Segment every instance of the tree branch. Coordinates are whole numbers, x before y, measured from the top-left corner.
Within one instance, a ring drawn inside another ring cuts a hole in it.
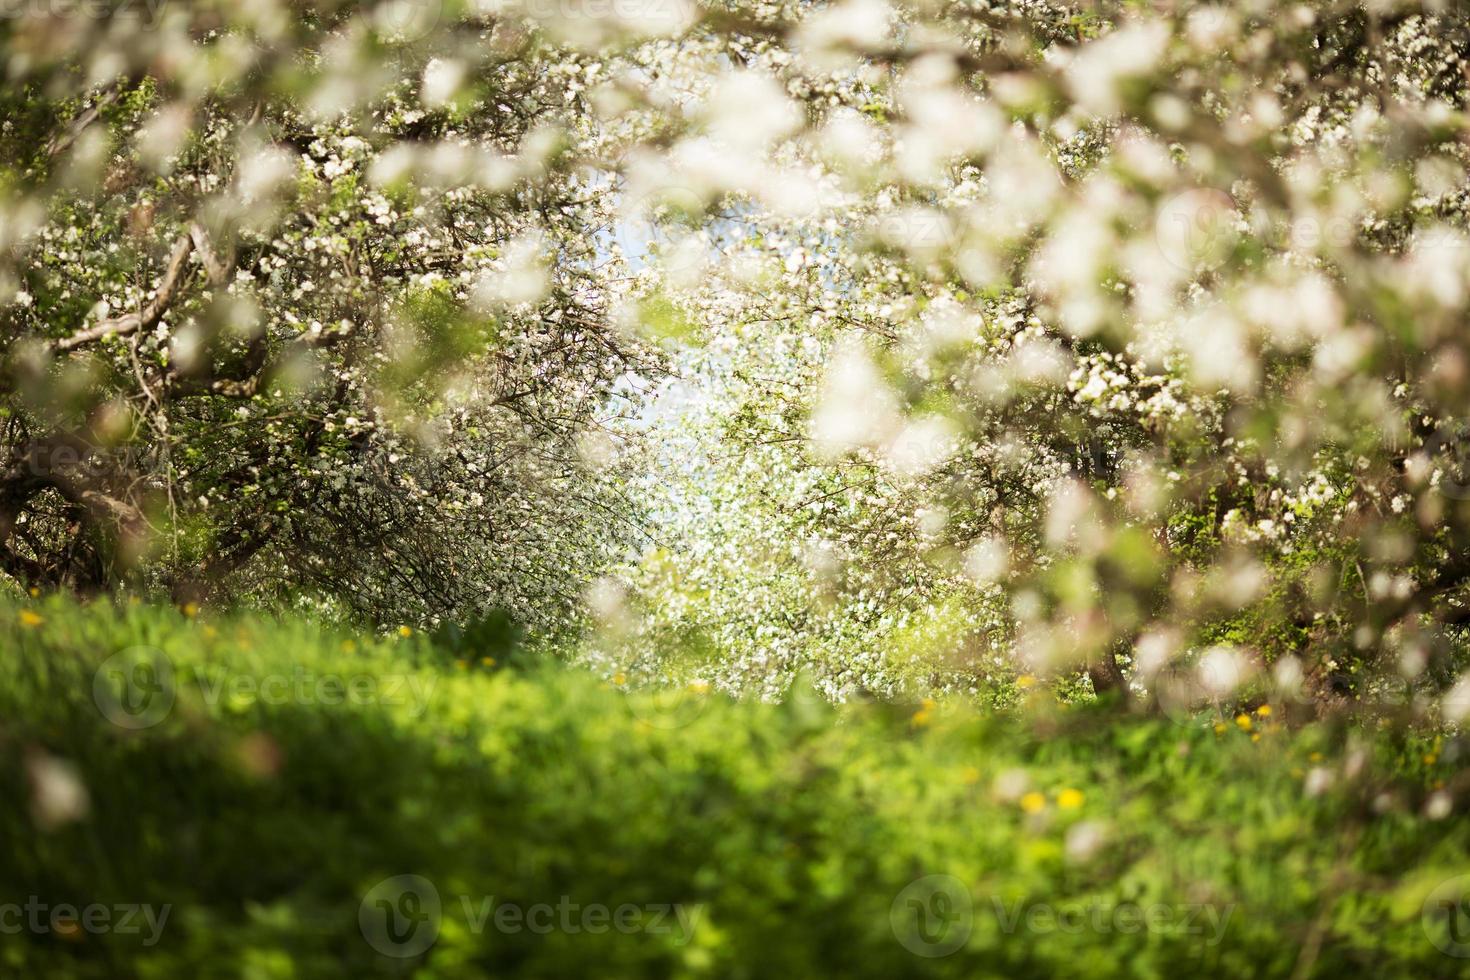
[[[67,352],[109,336],[124,336],[150,329],[158,323],[175,298],[183,281],[186,265],[195,248],[194,240],[191,234],[184,234],[176,241],[163,278],[160,282],[153,298],[142,311],[100,321],[95,326],[80,331],[53,344],[52,349],[58,352]]]

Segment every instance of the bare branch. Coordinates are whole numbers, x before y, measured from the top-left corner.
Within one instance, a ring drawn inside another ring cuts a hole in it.
[[[100,115],[102,110],[117,100],[120,94],[120,88],[116,85],[100,96],[97,102],[78,115],[72,122],[66,132],[55,137],[47,143],[46,154],[48,158],[53,159],[65,152]]]
[[[226,260],[222,261],[214,249],[206,231],[197,221],[189,225],[189,234],[195,250],[206,270],[210,283],[215,286],[222,286],[226,284],[233,265],[233,254]]]
[[[166,270],[152,300],[139,312],[103,320],[92,327],[78,332],[67,338],[54,342],[53,351],[66,352],[109,336],[125,336],[150,329],[157,324],[174,300],[183,281],[187,262],[195,247],[192,235],[185,234],[176,241]]]

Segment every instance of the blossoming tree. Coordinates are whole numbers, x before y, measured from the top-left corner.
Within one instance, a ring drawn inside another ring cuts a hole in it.
[[[632,552],[641,555],[591,593],[609,633],[594,655],[658,666],[646,640],[695,643],[726,687],[771,690],[808,668],[834,696],[920,684],[992,690],[1020,672],[1186,707],[1258,683],[1320,703],[1350,696],[1463,713],[1470,685],[1457,686],[1470,581],[1470,494],[1460,462],[1467,386],[1465,184],[1466,17],[1450,3],[884,3],[320,3],[127,10],[97,21],[32,13],[2,25],[7,77],[0,273],[7,346],[6,467],[0,487],[4,569],[22,583],[96,589],[134,580],[182,595],[307,596],[377,619],[431,619],[500,604],[545,624],[566,618],[588,581]]]

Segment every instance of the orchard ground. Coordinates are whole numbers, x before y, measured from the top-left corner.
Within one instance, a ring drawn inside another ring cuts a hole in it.
[[[1061,704],[1038,684],[1013,711],[982,710],[963,701],[829,703],[804,695],[773,703],[729,700],[713,690],[636,691],[531,651],[404,630],[378,638],[296,621],[227,617],[105,602],[83,607],[58,599],[0,607],[0,740],[13,763],[0,777],[8,799],[0,856],[0,959],[7,974],[67,977],[566,976],[1181,976],[1460,977],[1470,961],[1470,824],[1463,820],[1465,742],[1452,732],[1387,730],[1337,717],[1298,723],[1289,704],[1233,705],[1224,717],[1146,718],[1101,705]]]

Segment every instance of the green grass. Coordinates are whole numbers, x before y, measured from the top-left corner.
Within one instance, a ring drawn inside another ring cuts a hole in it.
[[[894,977],[1461,976],[1467,961],[1441,952],[1449,928],[1430,892],[1470,869],[1470,821],[1424,815],[1436,786],[1463,793],[1460,742],[1319,724],[1286,730],[1257,715],[1250,731],[1109,716],[1098,709],[1039,703],[999,716],[962,705],[853,705],[839,711],[803,695],[779,705],[740,703],[696,692],[628,694],[599,679],[500,649],[446,651],[421,635],[375,639],[335,634],[296,621],[189,620],[171,610],[48,602],[0,608],[0,914],[0,975],[53,977],[579,977]],[[115,924],[131,905],[149,905],[158,929],[137,914],[133,933],[26,919],[26,903],[101,908]],[[368,937],[392,952],[434,940],[414,957],[385,956]]]

